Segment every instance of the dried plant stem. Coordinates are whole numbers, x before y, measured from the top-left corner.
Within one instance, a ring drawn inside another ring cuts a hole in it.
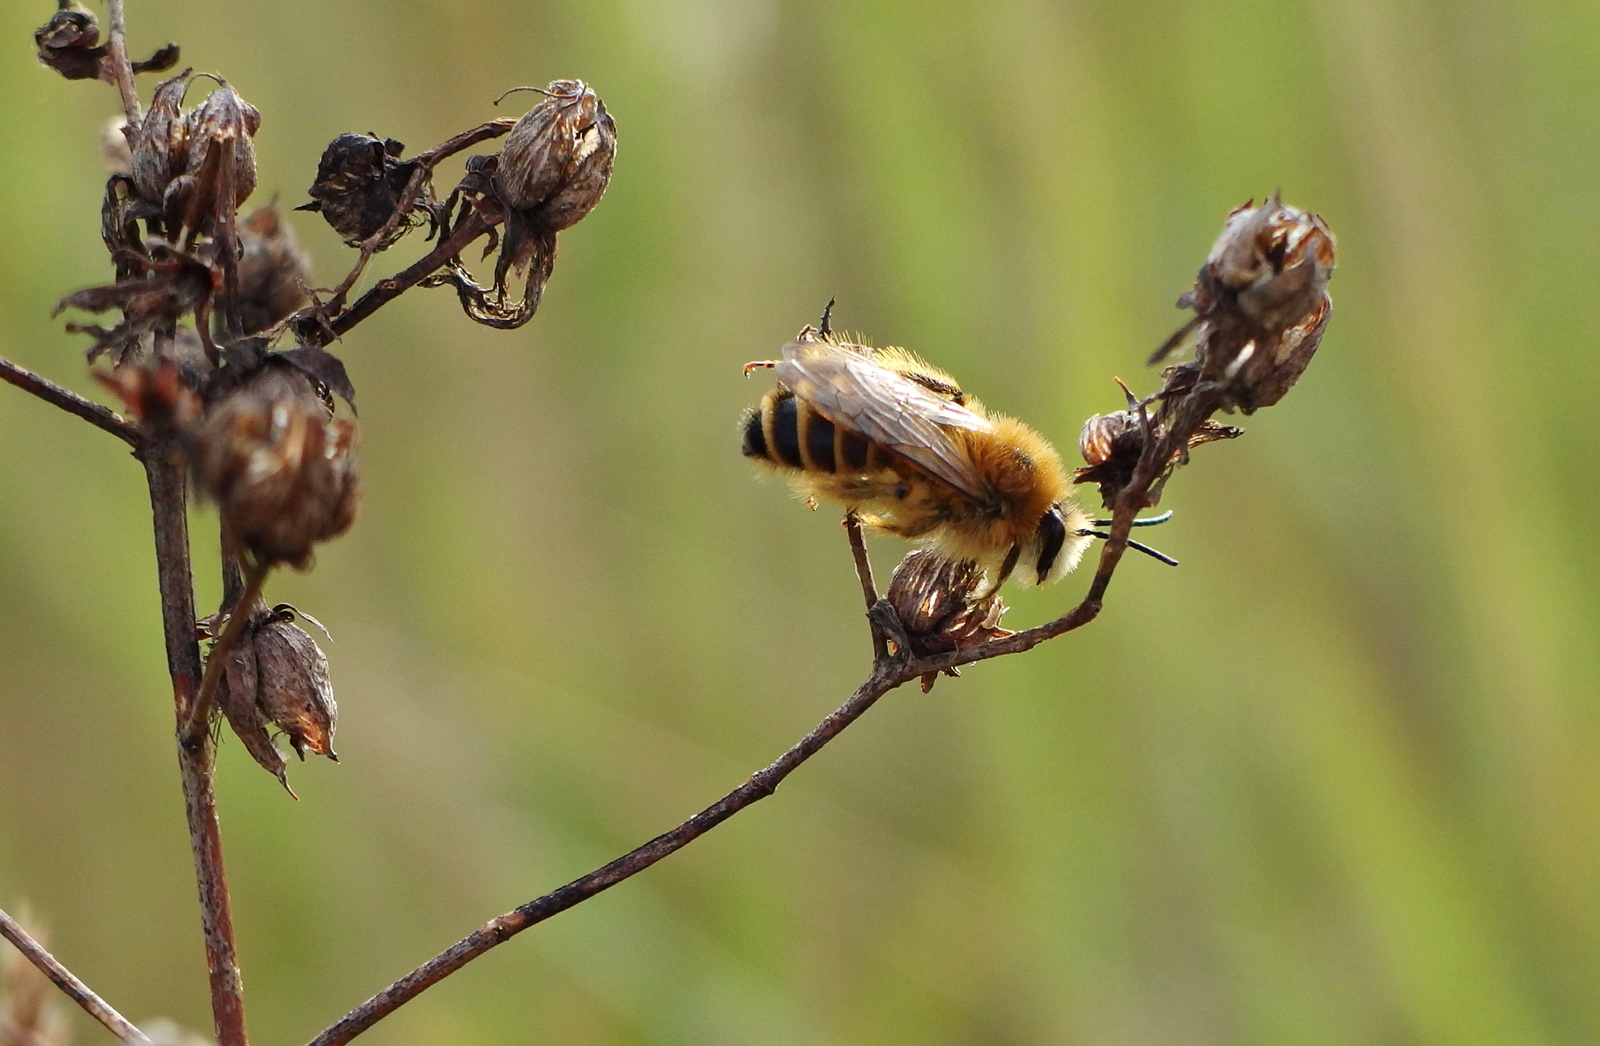
[[[852,552],[855,567],[869,615],[869,622],[875,661],[879,661],[887,657],[889,653],[886,638],[882,630],[870,615],[879,598],[865,544],[861,525],[854,512],[847,514],[843,522]]]
[[[99,997],[34,939],[7,913],[0,909],[0,936],[11,942],[25,958],[86,1012],[125,1043],[147,1044],[152,1041],[140,1030]]]
[[[180,734],[180,739],[185,747],[197,746],[208,732],[216,693],[228,658],[251,617],[250,610],[259,596],[267,573],[267,568],[252,565],[245,565],[243,591],[231,602],[226,625],[214,643],[207,658],[201,683],[187,711]]]
[[[83,419],[122,440],[137,451],[142,445],[142,437],[136,426],[113,411],[56,384],[10,361],[0,358],[0,378],[67,412]]]
[[[127,53],[125,19],[122,0],[108,0],[108,51],[129,127],[137,128],[142,120],[142,111],[135,86],[133,70]]]
[[[214,791],[215,745],[207,731],[194,744],[180,743],[178,749],[186,813],[199,894],[215,1030],[220,1046],[247,1046],[242,992]],[[180,730],[186,723],[203,674],[198,643],[185,502],[186,482],[184,467],[173,447],[162,441],[147,448],[145,464],[153,511],[158,576],[169,671],[172,680],[176,720]]]
[[[395,276],[380,281],[349,308],[332,319],[329,326],[335,335],[342,335],[384,305],[435,272],[472,242],[489,231],[493,226],[473,210],[456,230],[441,240],[431,252]]]
[[[491,921],[367,1001],[312,1040],[309,1046],[335,1046],[346,1043],[429,987],[516,934],[586,900],[657,863],[757,801],[773,794],[780,782],[870,708],[882,696],[910,678],[895,661],[883,660],[845,703],[769,766],[751,775],[744,783],[710,806],[670,830],[600,868]]]

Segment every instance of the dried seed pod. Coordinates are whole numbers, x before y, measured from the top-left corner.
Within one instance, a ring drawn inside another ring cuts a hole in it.
[[[1111,506],[1116,495],[1130,483],[1147,444],[1147,437],[1154,438],[1158,447],[1168,434],[1158,420],[1149,422],[1148,433],[1139,413],[1130,409],[1109,414],[1093,416],[1086,421],[1080,436],[1079,449],[1088,466],[1074,470],[1073,483],[1096,483],[1104,504]],[[1187,438],[1187,449],[1218,440],[1235,438],[1243,434],[1243,430],[1207,419]],[[1163,462],[1162,470],[1172,462]]]
[[[185,115],[181,131],[187,145],[183,172],[170,182],[163,197],[163,210],[173,230],[185,230],[189,235],[210,234],[222,237],[230,234],[237,209],[251,194],[258,183],[253,137],[260,125],[260,113],[241,98],[225,79],[214,77],[217,84],[203,104]]]
[[[265,330],[291,315],[308,302],[307,286],[311,278],[309,255],[299,246],[290,226],[284,221],[275,203],[255,209],[243,219],[238,230],[242,253],[238,265],[238,293],[235,301],[244,333],[249,334]]]
[[[280,612],[273,615],[255,634],[255,650],[257,661],[257,704],[263,717],[284,732],[298,756],[303,760],[307,751],[339,761],[331,743],[337,723],[337,709],[333,696],[326,657],[310,635],[292,623],[287,614]]]
[[[313,201],[296,209],[320,212],[332,228],[349,244],[357,245],[379,232],[395,213],[404,190],[418,166],[417,162],[399,160],[404,145],[393,139],[381,139],[367,135],[345,133],[337,137],[325,150],[319,162],[316,178],[308,193]]]
[[[1326,289],[1335,261],[1333,235],[1320,217],[1282,204],[1276,193],[1257,207],[1252,201],[1230,214],[1192,289],[1179,299],[1179,308],[1192,308],[1196,315],[1151,357],[1156,363],[1195,332],[1199,380],[1228,389],[1226,408],[1238,407],[1247,413],[1280,400],[1308,365],[1318,345],[1331,308]]]
[[[267,728],[268,719],[261,710],[258,699],[260,680],[255,627],[247,627],[239,636],[228,656],[224,672],[217,686],[216,701],[232,729],[255,761],[275,777],[294,795],[286,780],[286,761],[282,753],[273,743]],[[217,633],[221,629],[214,620],[208,620],[209,632]],[[251,614],[265,613],[265,607],[258,602]]]
[[[539,105],[519,119],[506,138],[491,179],[499,199],[513,211],[538,211],[538,225],[552,233],[570,227],[592,210],[605,192],[613,169],[616,146],[616,125],[598,96],[582,80],[557,80],[549,84]]]
[[[188,147],[181,105],[187,90],[192,70],[188,69],[156,86],[149,108],[136,129],[128,133],[131,156],[131,175],[136,194],[143,205],[139,217],[157,217],[161,212],[168,188],[174,178],[186,168]]]
[[[931,549],[920,549],[909,553],[895,569],[886,597],[904,627],[913,655],[921,657],[975,646],[1012,634],[998,625],[1006,609],[998,589],[988,584],[986,573],[971,561],[947,559]],[[924,693],[931,689],[937,677],[932,673],[923,676],[920,683]],[[945,674],[953,676],[960,674],[956,669],[946,669]]]
[[[545,100],[516,122],[488,173],[495,195],[510,213],[495,275],[497,288],[503,296],[508,273],[524,271],[533,261],[536,278],[541,271],[546,280],[554,257],[555,233],[570,227],[589,213],[605,193],[613,168],[617,141],[615,123],[596,94],[582,80],[556,80],[544,90]]]
[[[1185,296],[1187,305],[1202,313],[1214,311],[1225,301],[1248,321],[1267,331],[1281,331],[1297,324],[1320,303],[1335,263],[1333,237],[1321,217],[1282,204],[1276,193],[1258,206],[1249,203],[1230,214],[1207,260],[1195,289]]]
[[[234,535],[261,567],[282,562],[303,570],[310,566],[313,544],[339,535],[352,523],[360,495],[356,463],[356,427],[352,420],[332,417],[331,402],[319,396],[319,386],[300,369],[268,358],[263,366],[211,404],[204,420],[192,430],[191,462],[200,490],[215,501]]]
[[[1074,483],[1097,483],[1103,499],[1108,505],[1115,492],[1123,488],[1130,480],[1146,445],[1145,432],[1139,416],[1130,409],[1104,415],[1095,415],[1087,420],[1080,435],[1079,450],[1088,466],[1074,471]]]
[[[102,59],[107,50],[99,45],[99,30],[95,16],[74,0],[59,0],[59,9],[45,25],[36,30],[34,37],[40,61],[70,80],[99,78]]]
[[[34,34],[39,60],[68,79],[98,79],[115,84],[115,71],[110,67],[108,46],[99,42],[99,31],[95,16],[75,0],[58,0],[58,12]],[[144,61],[133,61],[131,67],[133,72],[156,72],[171,68],[178,60],[179,50],[175,45],[168,44]]]

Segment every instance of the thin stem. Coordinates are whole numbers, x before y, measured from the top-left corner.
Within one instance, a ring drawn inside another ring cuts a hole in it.
[[[0,909],[0,936],[11,942],[30,962],[86,1012],[125,1043],[149,1044],[152,1040],[92,991],[24,930],[10,915]]]
[[[136,451],[142,447],[143,439],[137,426],[108,408],[87,399],[5,359],[0,358],[0,378],[67,412],[85,420],[122,440]]]
[[[199,894],[215,1030],[219,1046],[248,1046],[243,1007],[242,980],[238,966],[213,783],[216,746],[206,731],[195,745],[179,743],[178,750],[186,814]],[[183,462],[169,443],[151,444],[144,458],[152,505],[158,576],[167,653],[178,727],[185,724],[202,676],[198,642],[185,506],[186,482]]]
[[[133,73],[127,50],[125,20],[122,0],[108,0],[108,54],[111,59],[117,86],[123,102],[128,128],[137,129],[142,121],[142,111],[135,86]]]
[[[455,256],[474,240],[488,232],[493,227],[474,210],[453,233],[441,240],[431,252],[394,276],[380,281],[349,308],[334,318],[329,325],[334,334],[341,336],[378,309],[430,275]]]
[[[260,594],[268,569],[247,563],[244,569],[244,585],[242,593],[230,606],[226,625],[213,644],[205,663],[203,678],[196,694],[187,711],[179,738],[185,747],[197,746],[208,731],[216,692],[228,659],[250,619],[253,605]]]
[[[862,527],[854,512],[847,514],[843,523],[850,545],[857,575],[861,585],[867,611],[875,661],[880,661],[888,656],[887,640],[882,629],[871,616],[871,612],[879,600],[869,556],[865,547]]]
[[[771,764],[751,775],[743,784],[676,827],[598,869],[487,923],[359,1006],[315,1038],[307,1046],[336,1046],[346,1043],[431,986],[513,936],[576,905],[646,869],[685,846],[745,808],[770,795],[785,778],[863,714],[884,694],[912,678],[891,661],[879,660],[865,681],[845,703]]]

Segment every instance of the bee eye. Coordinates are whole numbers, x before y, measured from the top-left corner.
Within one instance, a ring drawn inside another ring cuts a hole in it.
[[[1036,565],[1036,577],[1042,582],[1047,578],[1065,542],[1066,530],[1059,506],[1052,505],[1040,521],[1038,529],[1039,555]]]

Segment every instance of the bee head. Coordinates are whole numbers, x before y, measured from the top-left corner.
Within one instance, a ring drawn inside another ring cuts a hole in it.
[[[1057,502],[1051,505],[1043,515],[1033,536],[1020,549],[1015,576],[1017,583],[1026,586],[1050,584],[1058,580],[1077,566],[1091,539],[1084,529],[1088,522],[1087,518],[1074,504]]]

